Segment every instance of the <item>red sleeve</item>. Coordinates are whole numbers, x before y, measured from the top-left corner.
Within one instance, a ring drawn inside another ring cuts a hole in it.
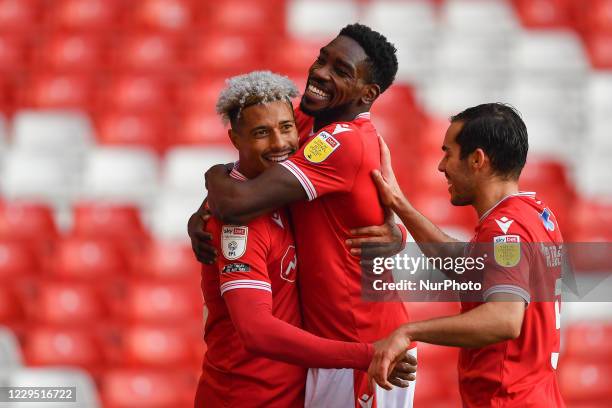
[[[508,293],[520,296],[528,303],[531,299],[530,278],[531,249],[527,235],[515,222],[512,229],[503,232],[495,225],[485,225],[479,234],[476,255],[484,257],[484,266],[482,287],[483,299],[485,300],[494,293]]]
[[[272,315],[272,298],[271,293],[257,290],[241,290],[225,293],[224,298],[227,305],[234,325],[247,351],[264,356],[268,358],[306,367],[335,368],[351,368],[363,370],[367,370],[373,355],[373,346],[369,344],[345,342],[327,339],[316,336],[277,318]]]
[[[334,192],[348,192],[353,188],[354,182],[362,161],[363,149],[362,141],[356,129],[347,124],[334,124],[325,128],[305,143],[292,158],[280,164],[290,171],[299,181],[307,194],[309,200]]]

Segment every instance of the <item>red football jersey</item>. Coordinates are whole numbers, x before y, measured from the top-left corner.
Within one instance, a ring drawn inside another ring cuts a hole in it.
[[[372,342],[384,337],[409,319],[402,302],[367,302],[362,299],[362,274],[359,257],[351,255],[345,241],[351,237],[350,229],[370,225],[381,225],[384,221],[384,211],[379,201],[377,191],[370,174],[372,170],[380,168],[380,151],[377,132],[370,120],[370,113],[362,113],[351,122],[336,122],[312,134],[312,119],[296,109],[296,118],[301,146],[296,154],[281,164],[298,179],[308,196],[308,201],[294,203],[290,206],[300,266],[300,293],[305,329],[317,335],[328,338],[347,341]]]
[[[196,399],[196,406],[213,407],[251,407],[274,406],[284,407],[303,406],[306,370],[301,367],[253,355],[245,350],[234,326],[222,295],[234,289],[247,288],[271,291],[273,300],[272,315],[295,326],[301,326],[301,319],[297,289],[295,284],[297,260],[290,224],[285,211],[281,209],[272,213],[258,217],[245,226],[223,225],[221,221],[211,217],[207,224],[207,229],[213,236],[212,243],[219,252],[217,264],[202,267],[202,288],[209,313],[205,328],[205,340],[208,346],[203,365],[203,373]],[[232,176],[238,179],[245,178],[234,169]]]
[[[527,303],[521,333],[518,338],[480,348],[461,349],[459,360],[459,378],[461,394],[465,407],[565,407],[557,383],[555,372],[559,355],[560,327],[560,294],[555,287],[561,277],[561,266],[558,258],[551,260],[551,254],[558,254],[563,241],[559,227],[553,214],[533,193],[520,193],[505,198],[482,216],[472,240],[473,254],[486,255],[483,284],[484,298],[495,292],[511,293],[523,297]],[[462,311],[466,312],[482,304],[474,302],[462,302]]]

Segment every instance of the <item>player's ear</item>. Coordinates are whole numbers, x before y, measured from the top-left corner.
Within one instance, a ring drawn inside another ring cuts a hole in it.
[[[486,161],[488,161],[488,158],[485,153],[483,149],[479,148],[478,147],[475,151],[470,154],[469,162],[471,167],[475,170],[479,170],[483,168],[485,164]]]
[[[367,105],[371,105],[377,98],[380,95],[381,91],[379,85],[375,84],[367,84],[364,89],[364,92],[362,98],[362,102]]]
[[[232,143],[236,149],[239,149],[239,144],[238,137],[239,135],[231,128],[229,129],[228,130],[228,135]]]

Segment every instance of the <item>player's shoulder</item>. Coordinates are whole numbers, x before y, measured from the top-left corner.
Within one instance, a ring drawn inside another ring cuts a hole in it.
[[[535,240],[539,233],[544,228],[551,230],[551,223],[557,224],[551,211],[533,192],[524,192],[512,196],[506,199],[494,208],[482,223],[481,231],[484,233],[510,235],[519,235],[526,240]]]

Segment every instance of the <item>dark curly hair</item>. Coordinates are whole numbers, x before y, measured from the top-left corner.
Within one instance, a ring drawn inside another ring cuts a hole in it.
[[[385,36],[373,30],[370,27],[357,23],[345,26],[340,32],[339,35],[348,37],[356,41],[363,49],[368,57],[370,65],[370,81],[379,85],[382,94],[393,82],[398,69],[398,64],[395,46],[388,41]]]

